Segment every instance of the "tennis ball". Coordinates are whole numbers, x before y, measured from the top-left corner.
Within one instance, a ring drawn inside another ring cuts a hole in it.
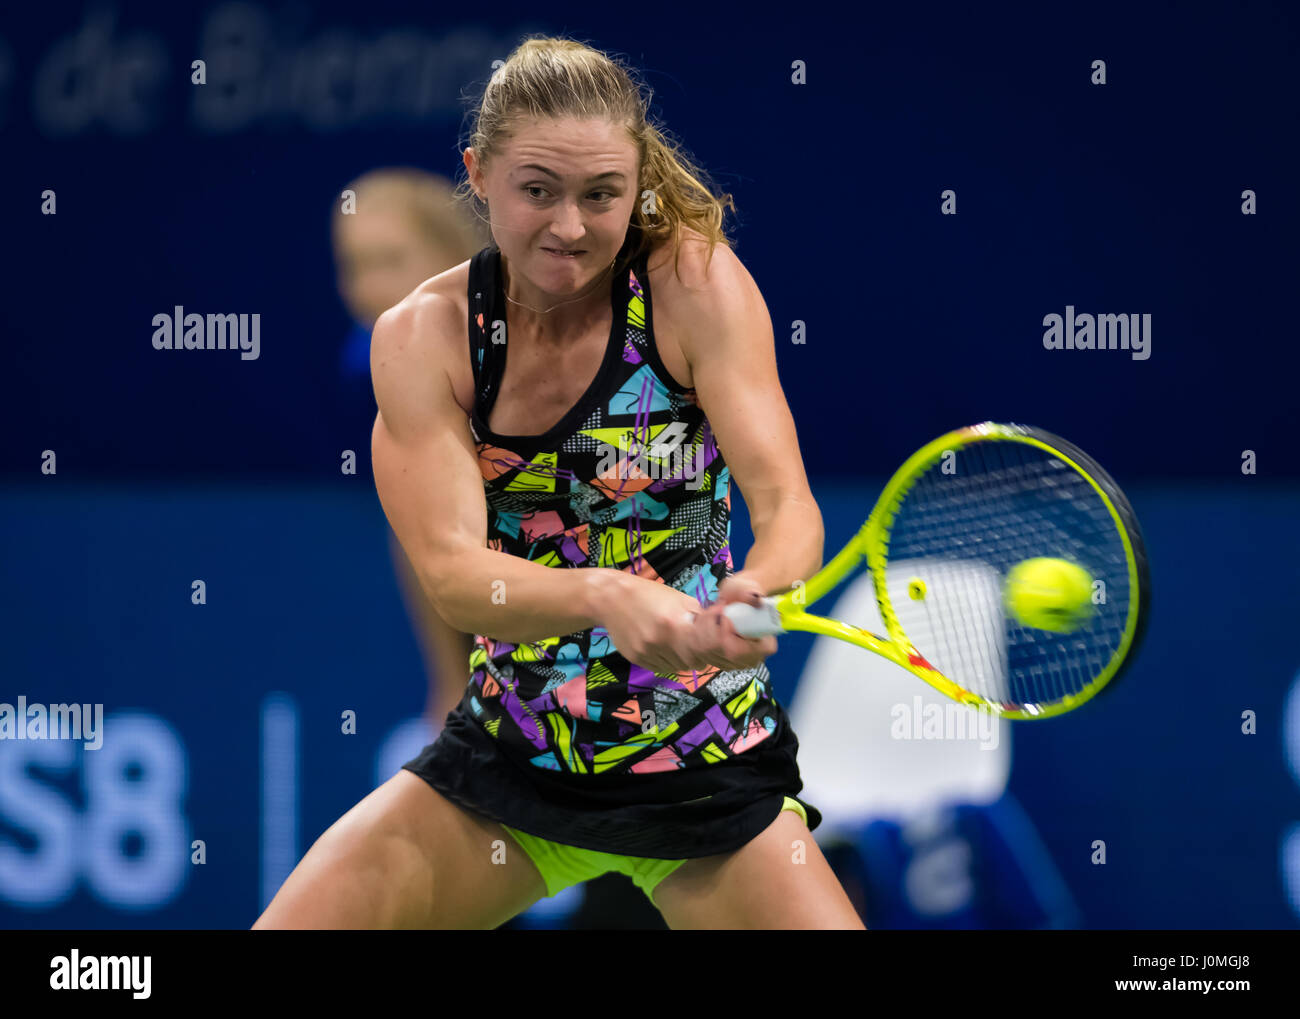
[[[1023,625],[1056,633],[1070,633],[1086,623],[1092,613],[1091,591],[1092,579],[1089,573],[1077,564],[1062,559],[1041,557],[1021,561],[1007,575],[1004,590],[1005,603],[1009,612]]]

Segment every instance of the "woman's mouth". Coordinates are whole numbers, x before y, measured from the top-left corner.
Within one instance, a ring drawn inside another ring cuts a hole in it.
[[[542,250],[555,257],[572,259],[586,253],[582,250],[565,250],[550,248],[543,248]]]

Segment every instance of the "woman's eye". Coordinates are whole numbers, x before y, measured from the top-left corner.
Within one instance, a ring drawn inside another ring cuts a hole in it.
[[[530,198],[536,200],[541,200],[546,196],[546,192],[545,188],[535,185],[526,185],[522,188]],[[616,196],[613,192],[607,191],[599,191],[589,194],[590,197],[602,203],[606,203]]]

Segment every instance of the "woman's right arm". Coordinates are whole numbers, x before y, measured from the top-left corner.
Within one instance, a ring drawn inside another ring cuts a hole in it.
[[[445,366],[446,335],[457,310],[440,295],[416,292],[381,316],[374,327],[371,346],[371,374],[379,410],[372,434],[372,462],[379,499],[420,583],[442,619],[460,631],[487,635],[514,643],[530,642],[596,625],[599,583],[609,571],[557,570],[486,548],[486,503],[475,448],[464,411],[457,405]]]
[[[440,616],[454,628],[521,645],[599,625],[606,628],[615,647],[631,661],[663,674],[710,665],[755,664],[776,649],[772,638],[749,642],[714,625],[707,628],[684,622],[685,614],[702,612],[695,598],[671,587],[612,568],[552,568],[486,547],[487,511],[477,454],[465,411],[457,404],[445,365],[450,350],[463,351],[464,324],[454,304],[439,295],[417,291],[378,319],[371,341],[371,373],[379,411],[372,434],[372,460],[378,496],[422,586]]]

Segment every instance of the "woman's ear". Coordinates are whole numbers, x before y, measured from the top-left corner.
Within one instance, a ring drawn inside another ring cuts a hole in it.
[[[468,174],[470,185],[475,197],[481,201],[484,200],[481,188],[480,173],[477,163],[476,154],[471,147],[467,147],[463,152],[462,158]]]

